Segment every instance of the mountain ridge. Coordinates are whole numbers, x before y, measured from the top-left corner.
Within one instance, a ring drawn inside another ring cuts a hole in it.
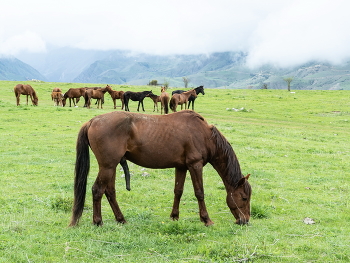
[[[182,77],[188,77],[190,81],[189,86],[196,86],[203,85],[209,88],[259,88],[264,87],[275,89],[286,88],[285,77],[294,77],[290,87],[294,89],[350,89],[350,62],[335,66],[325,62],[312,61],[296,67],[286,68],[279,68],[269,65],[265,65],[256,69],[252,69],[245,66],[247,54],[243,52],[219,52],[208,54],[186,55],[155,55],[119,50],[98,51],[94,50],[84,50],[68,48],[52,49],[45,54],[21,54],[18,58],[40,71],[45,78],[53,82],[105,83],[114,84],[146,85],[151,80],[156,79],[158,83],[169,82],[171,87],[183,87]]]

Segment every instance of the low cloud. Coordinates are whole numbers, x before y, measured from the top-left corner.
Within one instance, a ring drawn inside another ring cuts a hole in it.
[[[333,63],[342,63],[350,58],[350,32],[347,27],[350,23],[348,12],[350,8],[350,2],[341,0],[320,0],[316,2],[312,0],[249,0],[245,1],[235,0],[192,0],[164,1],[156,0],[142,1],[134,0],[124,1],[102,0],[94,2],[64,0],[44,5],[40,0],[13,0],[12,6],[2,6],[2,16],[0,16],[0,53],[16,55],[19,51],[45,52],[45,45],[66,46],[100,50],[119,49],[156,54],[192,54],[231,51],[243,51],[249,54],[247,64],[251,67],[257,67],[267,63],[282,67],[293,66],[313,60],[327,61]],[[16,20],[12,15],[16,12]]]
[[[259,24],[252,36],[247,64],[252,67],[256,67],[267,63],[282,67],[294,66],[314,60],[329,62],[333,64],[340,64],[350,59],[350,32],[348,29],[350,22],[348,11],[350,8],[350,2],[342,1],[320,1],[316,2],[303,0],[292,3],[276,13],[271,14]]]
[[[45,42],[40,36],[35,33],[30,31],[27,31],[22,34],[12,36],[4,40],[0,38],[0,55],[4,55],[15,56],[21,52],[23,51],[36,53],[45,52],[46,50],[46,46]]]

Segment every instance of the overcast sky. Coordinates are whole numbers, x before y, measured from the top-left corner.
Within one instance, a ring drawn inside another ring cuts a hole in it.
[[[45,52],[48,45],[67,46],[89,49],[120,49],[159,54],[190,54],[229,51],[248,51],[248,65],[257,66],[267,63],[272,63],[278,66],[294,66],[315,59],[338,64],[350,59],[350,1],[346,0],[190,0],[126,0],[122,1],[110,0],[85,1],[79,0],[2,0],[0,4],[0,55],[17,55],[20,51]]]

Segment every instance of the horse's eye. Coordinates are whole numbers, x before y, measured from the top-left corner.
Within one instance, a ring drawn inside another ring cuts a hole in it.
[[[243,201],[247,201],[247,198],[245,197],[242,198]]]

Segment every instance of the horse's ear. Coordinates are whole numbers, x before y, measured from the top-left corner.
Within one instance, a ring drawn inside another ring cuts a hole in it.
[[[237,187],[241,186],[249,179],[250,175],[251,174],[247,174],[247,176],[243,177],[238,181],[237,186]]]

